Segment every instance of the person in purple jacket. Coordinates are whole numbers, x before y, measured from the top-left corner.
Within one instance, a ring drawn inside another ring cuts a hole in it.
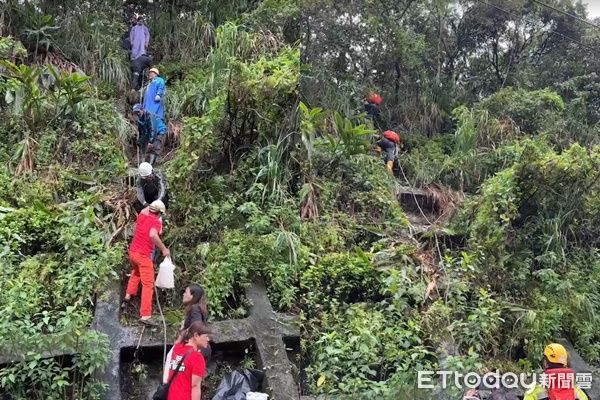
[[[144,22],[143,16],[137,16],[137,24],[131,28],[130,34],[131,52],[131,60],[135,60],[139,57],[146,54],[148,46],[150,39],[150,34],[148,29]]]

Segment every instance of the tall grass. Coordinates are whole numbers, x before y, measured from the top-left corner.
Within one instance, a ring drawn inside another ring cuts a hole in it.
[[[301,87],[300,91],[303,101],[312,108],[320,107],[326,109],[336,110],[342,115],[346,117],[351,117],[355,115],[357,111],[362,112],[359,108],[359,103],[363,95],[363,89],[354,83],[344,82],[333,82],[325,76],[326,74],[322,71],[306,71],[301,78]]]
[[[232,62],[236,59],[250,59],[261,52],[265,46],[273,46],[268,42],[272,39],[265,35],[252,34],[247,32],[240,26],[234,23],[229,22],[215,29],[214,38],[215,44],[206,55],[201,71],[192,74],[183,82],[179,82],[171,89],[167,99],[170,118],[180,118],[183,114],[192,115],[201,115],[206,109],[208,105],[208,100],[215,97],[219,91],[227,87]]]
[[[157,57],[166,60],[171,60],[185,63],[196,62],[205,58],[210,51],[215,39],[215,27],[199,12],[177,14],[172,21],[170,14],[163,12],[157,14],[150,24],[151,35],[152,39],[151,47]]]
[[[261,201],[264,203],[268,201],[272,204],[282,204],[288,196],[288,185],[291,179],[290,169],[288,166],[288,159],[289,149],[291,142],[291,134],[285,135],[281,131],[276,141],[268,140],[266,145],[258,149],[258,155],[259,169],[255,179],[255,183],[250,190],[251,191],[258,187],[262,188],[261,193]]]
[[[80,14],[65,14],[58,19],[61,26],[60,34],[56,40],[57,47],[66,55],[80,66],[88,75],[112,85],[122,90],[128,87],[130,72],[129,64],[125,52],[121,49],[119,38],[115,33],[126,32],[127,28],[124,24],[114,20],[107,20],[101,13],[82,13]]]
[[[103,122],[105,126],[109,126],[111,131],[115,133],[121,144],[126,144],[130,138],[132,131],[132,127],[128,120],[123,116],[111,102],[97,99],[95,98],[89,98],[77,104],[77,113],[80,118],[87,115],[96,118],[101,115],[103,116]]]

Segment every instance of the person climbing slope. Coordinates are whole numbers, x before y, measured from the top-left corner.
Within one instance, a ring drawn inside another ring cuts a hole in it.
[[[139,175],[136,181],[136,185],[137,199],[142,207],[146,207],[155,200],[161,200],[166,207],[168,207],[168,190],[166,180],[163,174],[159,171],[154,169],[151,164],[144,162],[139,165],[138,170]]]
[[[176,343],[181,343],[186,330],[195,322],[199,321],[206,324],[208,321],[208,307],[207,300],[204,289],[198,284],[190,283],[184,292],[182,300],[186,311],[186,315],[182,325],[181,330],[175,342]],[[166,356],[166,363],[163,374],[163,383],[167,383],[169,370],[168,366],[172,357],[173,347]],[[200,350],[207,364],[209,363],[212,354],[212,350],[210,344],[207,347]]]
[[[138,103],[134,105],[133,110],[137,117],[137,123],[139,135],[138,144],[141,153],[144,159],[146,158],[146,152],[149,152],[148,162],[153,165],[161,154],[167,129],[163,119],[143,109],[142,105]]]
[[[389,173],[393,173],[393,165],[398,153],[398,149],[397,147],[400,141],[400,136],[395,132],[390,130],[386,130],[383,134],[380,140],[376,142],[376,145],[375,149],[378,155],[385,151],[385,156],[384,160]]]
[[[144,22],[144,17],[140,15],[136,19],[136,25],[132,27],[129,36],[131,48],[131,54],[130,59],[134,60],[142,55],[146,54],[150,39],[150,34],[148,29]]]
[[[159,76],[160,74],[158,68],[151,68],[148,73],[150,82],[147,86],[143,101],[143,109],[164,119],[164,96],[166,91],[164,79]]]
[[[544,385],[537,385],[531,390],[526,392],[523,400],[587,400],[589,399],[583,390],[575,385],[575,375],[573,370],[568,367],[568,353],[563,345],[556,343],[550,343],[544,350]]]
[[[170,383],[168,394],[168,400],[201,400],[201,388],[202,380],[206,374],[206,363],[202,355],[199,350],[208,347],[210,330],[203,322],[196,321],[186,330],[181,343],[176,343],[173,347],[173,357],[168,367]],[[182,359],[182,365],[176,373],[177,367]]]
[[[126,290],[124,301],[129,302],[132,297],[137,295],[140,282],[142,286],[140,313],[140,322],[144,324],[155,325],[152,319],[152,300],[154,288],[154,265],[151,257],[155,246],[159,249],[164,257],[170,257],[170,250],[165,246],[160,238],[162,231],[162,224],[161,215],[167,211],[162,201],[156,200],[147,207],[141,211],[137,218],[132,241],[129,248],[129,253],[128,257],[131,265],[131,271]]]
[[[367,115],[373,122],[374,127],[379,130],[381,130],[382,121],[381,120],[381,112],[379,107],[383,100],[381,96],[377,93],[372,93],[367,96],[366,100],[366,104],[364,106],[365,111]]]
[[[144,71],[152,66],[152,57],[149,55],[144,53],[135,59],[130,61],[130,68],[132,72],[132,83],[133,89],[137,91],[141,89],[142,85],[143,75]]]

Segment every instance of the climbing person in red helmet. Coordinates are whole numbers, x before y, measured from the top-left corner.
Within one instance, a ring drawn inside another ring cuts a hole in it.
[[[384,160],[389,173],[392,173],[393,169],[393,165],[398,153],[398,145],[400,141],[400,136],[395,132],[390,130],[386,130],[383,134],[380,140],[376,142],[375,150],[379,155],[383,152],[385,152],[385,156]]]
[[[381,118],[381,111],[379,107],[383,101],[382,97],[378,93],[372,92],[366,98],[366,103],[364,106],[365,111],[367,115],[373,122],[374,127],[380,131],[382,123]]]

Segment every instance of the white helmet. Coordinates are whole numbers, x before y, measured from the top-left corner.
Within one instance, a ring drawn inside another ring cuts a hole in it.
[[[153,168],[151,164],[147,162],[144,162],[140,164],[138,170],[140,176],[142,177],[146,177],[152,174]]]
[[[161,214],[165,214],[166,212],[166,208],[164,204],[161,200],[155,200],[149,206],[151,211],[156,212],[160,212]]]

